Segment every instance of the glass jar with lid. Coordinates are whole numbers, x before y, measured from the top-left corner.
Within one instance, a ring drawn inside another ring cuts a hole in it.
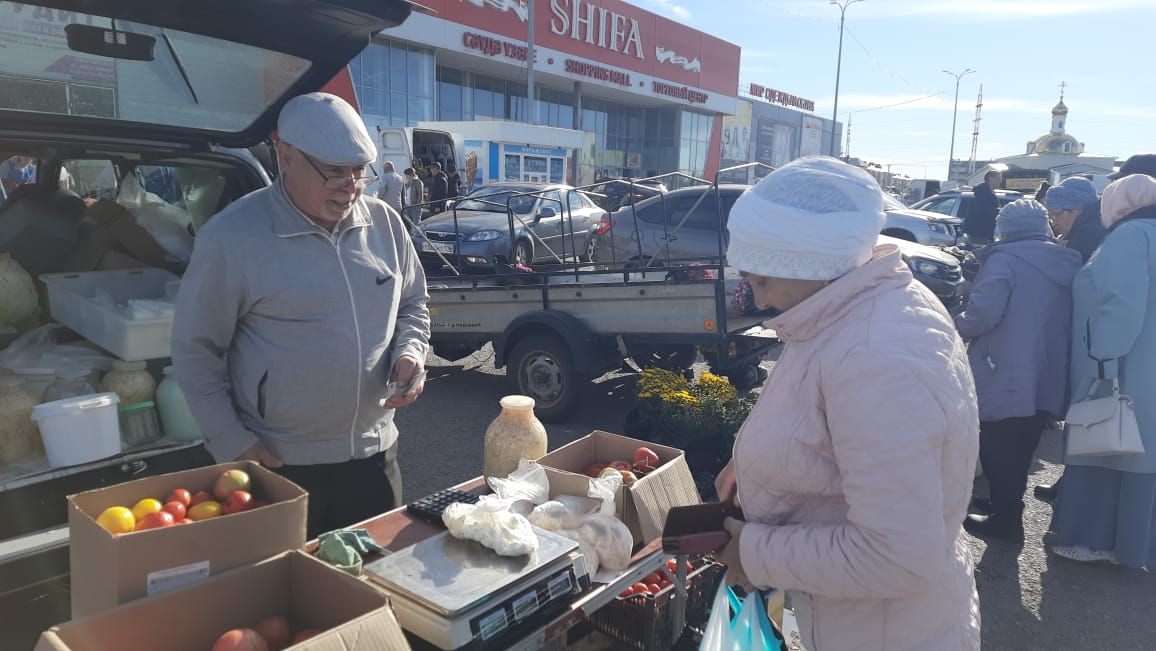
[[[56,370],[56,377],[54,381],[45,391],[42,398],[42,402],[50,402],[58,400],[97,393],[95,389],[89,382],[90,369],[84,368],[64,368]]]
[[[112,369],[102,378],[101,383],[104,391],[117,393],[121,405],[136,404],[155,401],[157,386],[156,380],[148,370],[146,362],[142,361],[130,362],[116,359],[113,363]]]
[[[536,460],[547,452],[547,433],[544,427],[534,414],[535,400],[529,396],[511,395],[502,398],[500,402],[502,409],[500,413],[491,423],[486,432],[484,442],[484,476],[504,478],[517,469],[521,459]]]

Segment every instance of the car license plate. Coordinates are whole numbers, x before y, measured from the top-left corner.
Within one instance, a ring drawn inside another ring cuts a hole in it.
[[[430,242],[422,242],[422,252],[439,252],[447,254],[451,254],[455,253],[454,244],[450,243]]]

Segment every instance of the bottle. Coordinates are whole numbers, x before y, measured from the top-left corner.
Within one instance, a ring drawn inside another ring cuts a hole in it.
[[[163,369],[164,377],[156,392],[156,401],[162,427],[166,438],[176,441],[185,442],[193,442],[201,440],[202,436],[197,423],[188,407],[185,397],[175,377],[173,367],[169,366]]]
[[[536,460],[547,453],[547,433],[544,427],[534,414],[535,400],[527,396],[513,395],[501,398],[502,411],[491,423],[486,431],[484,445],[484,476],[504,478],[516,470],[521,459]]]
[[[58,400],[96,393],[95,389],[89,382],[88,376],[91,369],[83,368],[64,368],[56,370],[56,380],[44,391],[42,402],[50,402]]]
[[[151,373],[148,372],[146,362],[142,361],[131,362],[120,360],[113,361],[112,370],[102,377],[101,384],[104,391],[117,393],[121,405],[129,405],[155,401],[157,384]]]

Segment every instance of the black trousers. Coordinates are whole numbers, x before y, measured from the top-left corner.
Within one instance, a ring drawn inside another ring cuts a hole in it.
[[[1041,414],[1027,417],[1017,417],[994,421],[984,421],[980,423],[980,458],[984,474],[989,482],[992,515],[998,519],[1019,520],[1022,516],[1024,508],[1023,498],[1027,485],[1027,479],[1034,453],[1040,441],[1045,425],[1045,417]]]
[[[311,540],[326,532],[347,527],[395,508],[401,504],[402,496],[401,476],[397,461],[397,442],[385,451],[369,457],[340,463],[303,466],[283,466],[275,471],[309,492],[307,536]]]

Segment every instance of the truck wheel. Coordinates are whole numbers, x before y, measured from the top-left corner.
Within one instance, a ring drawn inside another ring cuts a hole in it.
[[[532,397],[536,402],[535,413],[540,420],[547,422],[559,422],[565,419],[576,404],[580,388],[580,378],[573,365],[569,349],[563,341],[556,336],[547,334],[530,334],[517,342],[512,349],[506,371],[516,391],[521,394]]]

